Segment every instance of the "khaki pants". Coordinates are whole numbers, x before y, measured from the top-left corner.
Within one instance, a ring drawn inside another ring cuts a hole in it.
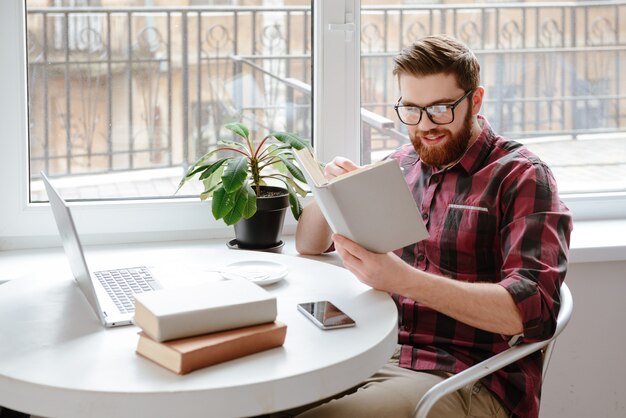
[[[445,379],[449,374],[442,372],[418,372],[398,367],[399,347],[387,364],[375,374],[360,385],[334,397],[317,403],[271,415],[271,417],[326,418],[364,417],[379,418],[412,418],[414,410],[420,399],[431,387]],[[441,399],[430,411],[429,418],[480,417],[505,418],[510,416],[509,412],[489,390],[477,382],[465,387]]]

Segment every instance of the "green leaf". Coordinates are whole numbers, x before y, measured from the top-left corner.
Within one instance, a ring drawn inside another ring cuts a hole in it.
[[[204,191],[200,194],[200,198],[202,202],[212,196],[214,191],[219,187],[221,186],[221,183],[217,183],[219,184],[215,184],[207,186]]]
[[[292,179],[291,178],[287,178],[287,183],[288,181],[289,185],[295,189],[296,193],[302,197],[306,197],[308,193],[308,191],[303,188],[299,185]]]
[[[212,205],[212,214],[216,220],[222,219],[229,211],[228,194],[223,187],[219,187],[213,194]]]
[[[290,160],[282,155],[278,155],[278,157],[281,161],[286,167],[289,172],[294,178],[303,183],[306,183],[306,180],[301,170]]]
[[[207,160],[213,155],[220,150],[216,149],[209,152],[208,152],[202,156],[195,162],[189,168],[185,176],[186,177],[190,177],[194,175],[194,171],[197,172],[197,168],[198,168]]]
[[[248,184],[243,188],[239,190],[245,191],[246,195],[246,203],[243,208],[242,215],[244,218],[248,219],[256,213],[257,209],[256,201],[257,197],[255,192],[249,184]]]
[[[282,132],[274,132],[269,135],[277,139],[279,141],[289,145],[294,149],[299,150],[304,148],[309,147],[309,142],[292,133]]]
[[[203,163],[214,154],[221,149],[217,149],[205,154],[201,157],[193,164],[189,167],[186,173],[180,181],[175,194],[179,191],[182,186],[196,174],[206,169],[210,164],[205,164]]]
[[[291,155],[292,149],[290,145],[284,144],[272,144],[268,146],[268,151],[267,155],[270,156],[275,156],[281,154],[286,154]]]
[[[249,138],[249,131],[247,127],[243,124],[239,122],[234,122],[236,123],[229,123],[223,126],[225,127],[225,128],[246,139],[247,141]]]
[[[214,171],[211,175],[206,178],[202,179],[202,182],[204,186],[204,191],[200,195],[200,200],[205,200],[213,195],[213,192],[222,184],[221,177],[225,167],[226,166],[222,165]]]
[[[199,180],[203,180],[208,178],[213,174],[220,168],[222,167],[222,165],[230,158],[223,158],[207,166],[206,167],[201,175],[200,174]]]
[[[248,183],[233,193],[227,193],[223,187],[219,187],[213,194],[212,208],[212,212],[215,219],[223,219],[227,225],[232,225],[237,222],[243,217],[250,218],[256,211],[256,195]]]
[[[292,214],[296,220],[298,220],[302,212],[302,206],[294,190],[291,186],[287,185],[287,187],[289,195],[289,201]]]
[[[248,175],[248,169],[249,161],[247,157],[243,156],[230,159],[222,176],[223,185],[226,192],[231,193],[241,188]]]
[[[218,142],[222,145],[242,150],[242,151],[247,153],[247,150],[246,145],[238,142],[220,139]]]
[[[285,164],[279,159],[275,157],[274,161],[270,165],[276,170],[280,173],[285,175],[289,173],[289,171]]]
[[[280,145],[276,144],[272,144],[268,146],[268,150],[270,155],[277,155],[281,153],[287,153],[291,154],[291,146],[287,144],[282,144]]]
[[[221,165],[221,166],[214,171],[211,175],[206,178],[202,179],[202,183],[204,184],[205,189],[208,189],[213,186],[217,184],[221,184],[221,177],[223,173],[225,168],[224,164]]]

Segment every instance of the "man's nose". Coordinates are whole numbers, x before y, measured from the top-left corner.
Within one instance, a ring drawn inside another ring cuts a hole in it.
[[[431,121],[426,111],[422,111],[422,116],[420,122],[416,125],[415,126],[418,130],[426,132],[427,131],[438,128],[439,125],[436,124]]]

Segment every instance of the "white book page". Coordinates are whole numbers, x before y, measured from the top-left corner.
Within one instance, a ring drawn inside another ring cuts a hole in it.
[[[316,187],[322,187],[328,183],[327,179],[325,177],[322,169],[319,163],[315,159],[315,158],[308,148],[304,148],[300,150],[295,150],[295,154],[297,158],[300,163],[302,168],[313,182]]]

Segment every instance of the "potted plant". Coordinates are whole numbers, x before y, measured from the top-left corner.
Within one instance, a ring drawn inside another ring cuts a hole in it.
[[[197,175],[204,186],[204,191],[199,194],[202,201],[212,196],[212,215],[217,220],[221,219],[228,225],[234,225],[237,245],[242,248],[260,249],[273,247],[279,244],[285,212],[290,205],[295,220],[299,218],[302,208],[298,195],[304,197],[307,192],[299,183],[306,184],[302,171],[297,167],[292,150],[308,147],[308,143],[293,133],[273,132],[258,141],[252,139],[248,128],[243,123],[229,123],[223,126],[234,133],[236,140],[219,140],[220,147],[205,154],[192,165],[181,180],[177,191],[188,181]],[[228,152],[228,155],[220,156],[215,155]],[[268,185],[276,182],[280,187]]]

